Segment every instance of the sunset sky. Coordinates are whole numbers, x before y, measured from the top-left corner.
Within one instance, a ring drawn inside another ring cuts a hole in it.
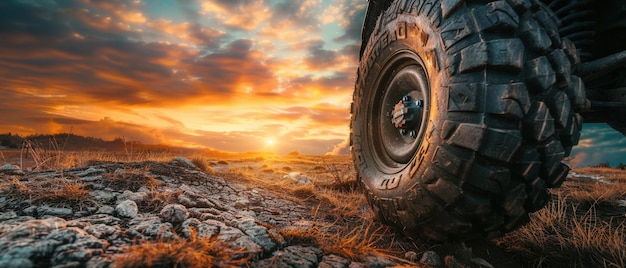
[[[322,154],[345,149],[349,131],[349,110],[358,60],[358,39],[367,1],[363,0],[117,0],[23,0],[19,1],[0,1],[0,124],[0,132],[10,132],[22,135],[67,132],[110,140],[117,137],[149,143],[204,147],[227,151],[274,151],[280,153],[295,151],[306,154]],[[626,138],[614,138],[610,146],[617,149],[612,159],[626,159]],[[576,152],[590,159],[598,159],[593,152],[583,150],[604,142],[588,138]],[[609,131],[605,125],[599,125],[592,131]]]

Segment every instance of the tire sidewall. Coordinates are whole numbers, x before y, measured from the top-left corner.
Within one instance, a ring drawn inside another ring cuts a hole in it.
[[[429,18],[409,15],[399,15],[395,20],[385,23],[385,30],[378,33],[365,49],[359,70],[355,91],[352,124],[353,155],[361,181],[369,191],[374,192],[378,198],[395,198],[402,195],[409,189],[413,188],[427,168],[431,165],[433,151],[441,141],[440,136],[441,127],[446,116],[448,96],[445,83],[448,77],[444,67],[445,57],[440,36],[434,29]],[[422,124],[427,124],[422,129],[417,137],[420,143],[416,150],[412,159],[407,164],[401,164],[390,172],[384,168],[375,160],[377,153],[372,140],[369,124],[372,124],[373,100],[379,92],[385,86],[381,84],[384,76],[391,75],[387,67],[400,53],[409,53],[418,58],[421,62],[428,79],[427,106],[425,118]]]

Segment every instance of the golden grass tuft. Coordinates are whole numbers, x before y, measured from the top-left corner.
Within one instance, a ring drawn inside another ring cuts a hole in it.
[[[572,203],[559,193],[556,198],[545,208],[531,215],[530,223],[496,241],[511,250],[524,252],[524,260],[536,267],[554,267],[566,264],[570,267],[626,267],[626,225],[623,219],[616,218],[622,222],[604,221],[596,216],[596,210],[593,206],[587,210],[579,211],[577,205]]]
[[[376,255],[383,255],[393,252],[388,248],[379,248],[378,245],[385,239],[393,235],[390,227],[379,225],[369,220],[354,228],[346,226],[336,226],[340,230],[324,231],[320,226],[312,226],[308,228],[298,228],[292,227],[279,229],[277,230],[290,245],[301,245],[314,246],[318,247],[328,254],[335,254],[349,259],[353,261],[362,261],[369,256]]]
[[[24,201],[29,199],[33,205],[46,205],[55,207],[81,208],[87,205],[92,205],[94,202],[89,194],[89,190],[85,189],[85,186],[82,182],[65,178],[55,178],[43,181],[30,183],[26,185],[17,179],[17,177],[13,177],[11,181],[0,187],[2,196],[8,196],[15,200]]]
[[[153,188],[148,194],[146,198],[140,203],[142,210],[158,213],[168,204],[177,203],[177,197],[183,193],[183,192],[179,190],[173,191],[158,191]]]
[[[45,186],[39,187],[36,186],[32,188],[32,202],[35,204],[43,204],[57,206],[81,207],[89,203],[93,202],[90,195],[89,196],[90,191],[85,189],[85,185],[82,182],[68,181],[62,179],[52,180],[53,181],[46,182]]]
[[[342,192],[332,189],[320,189],[314,193],[321,202],[330,205],[332,213],[339,217],[343,218],[350,217],[359,217],[363,216],[359,208],[368,202],[363,192],[359,191]]]
[[[288,244],[292,245],[296,245],[316,246],[320,244],[322,232],[315,226],[309,228],[305,229],[296,228],[292,227],[288,228],[281,228],[277,229],[279,234],[283,237]]]
[[[312,198],[316,196],[317,192],[314,185],[298,185],[295,183],[290,183],[292,184],[289,188],[289,192],[294,196],[300,199],[304,200]],[[287,189],[286,187],[283,189]]]
[[[201,170],[209,174],[212,174],[213,172],[213,171],[209,164],[208,160],[203,157],[193,157],[191,160],[192,163]]]
[[[390,249],[378,249],[377,244],[390,235],[390,231],[389,227],[383,226],[374,227],[374,225],[372,222],[359,226],[356,228],[333,234],[327,239],[325,244],[321,248],[330,253],[343,256],[352,260],[357,261],[362,260],[361,258],[374,254],[379,255],[390,252]]]
[[[0,189],[1,196],[11,197],[15,199],[22,200],[26,200],[30,198],[31,190],[19,180],[17,176],[12,176],[10,181],[6,183],[0,185]]]
[[[142,187],[146,187],[150,189],[163,185],[163,183],[155,179],[154,176],[150,175],[148,168],[144,169],[126,169],[123,173],[111,174],[107,174],[103,177],[108,180],[111,186],[121,189],[136,191]]]
[[[230,248],[225,242],[219,241],[214,238],[197,238],[197,232],[192,229],[192,236],[188,239],[181,239],[170,241],[147,242],[127,248],[124,253],[114,257],[114,262],[113,267],[178,267],[182,268],[187,267],[234,267],[243,265],[250,257],[244,257],[233,260],[233,256],[245,256],[242,251],[238,251]]]
[[[563,185],[563,191],[567,192],[568,196],[573,200],[580,202],[594,203],[603,202],[616,202],[625,198],[626,196],[626,182],[611,183],[593,182],[591,183],[579,183],[573,184],[567,183]]]

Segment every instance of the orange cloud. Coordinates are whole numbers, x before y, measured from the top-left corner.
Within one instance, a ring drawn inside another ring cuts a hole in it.
[[[0,130],[29,134],[73,130],[74,134],[96,136],[107,139],[124,136],[148,143],[174,141],[181,144],[205,146],[223,150],[258,150],[256,146],[270,135],[280,141],[275,150],[326,153],[346,138],[358,47],[348,43],[342,48],[319,36],[321,23],[337,23],[320,19],[321,0],[299,0],[271,4],[264,1],[218,0],[210,2],[184,1],[173,4],[171,12],[181,16],[164,17],[150,13],[145,7],[150,2],[126,1],[69,1],[57,6],[42,2],[39,6],[26,2],[1,2],[0,7],[0,25],[7,26],[0,34],[0,82],[5,90],[0,101],[0,115],[4,121]]]
[[[254,0],[252,1],[214,1],[204,2],[201,4],[202,14],[216,18],[227,26],[239,29],[248,30],[253,30],[257,28],[272,16],[270,9],[266,7],[263,0]]]

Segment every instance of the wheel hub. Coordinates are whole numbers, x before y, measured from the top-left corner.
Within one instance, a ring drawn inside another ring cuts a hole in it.
[[[414,156],[419,146],[427,124],[426,118],[428,114],[429,92],[429,80],[422,61],[418,56],[411,52],[399,53],[388,62],[382,71],[383,75],[377,87],[379,92],[374,98],[372,105],[374,111],[370,127],[372,139],[371,143],[380,164],[379,169],[393,173],[399,168],[403,168]]]
[[[422,117],[422,113],[424,105],[423,99],[414,100],[414,98],[409,95],[405,95],[395,106],[391,114],[392,116],[391,120],[393,124],[400,132],[400,134],[404,136],[409,135],[413,138],[417,138],[417,131],[421,125]]]

